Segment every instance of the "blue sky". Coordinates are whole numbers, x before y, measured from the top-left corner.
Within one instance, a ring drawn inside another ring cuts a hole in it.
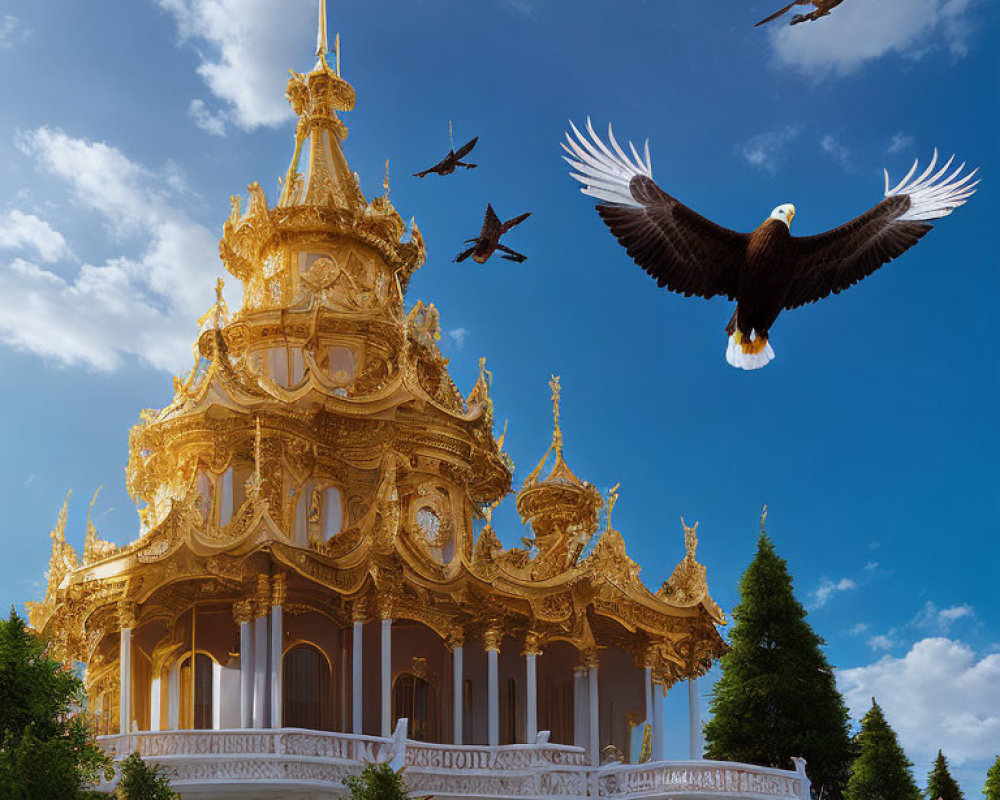
[[[488,355],[498,417],[511,420],[507,442],[522,481],[550,439],[549,373],[562,374],[567,459],[577,473],[604,489],[623,483],[615,518],[650,587],[658,587],[684,553],[679,517],[700,521],[700,550],[715,598],[728,610],[755,545],[761,505],[770,505],[769,530],[790,568],[857,718],[876,694],[923,778],[939,746],[949,756],[968,796],[976,796],[1000,738],[1000,657],[997,427],[998,171],[998,9],[986,0],[850,0],[819,24],[753,29],[774,4],[756,0],[712,4],[623,0],[428,0],[408,2],[332,3],[330,27],[343,33],[343,73],[359,94],[345,151],[369,196],[379,193],[385,157],[391,157],[393,201],[404,216],[414,215],[428,244],[429,260],[412,281],[408,300],[435,301],[447,332],[442,343],[458,385],[471,388],[479,355]],[[288,163],[293,129],[283,92],[288,67],[310,67],[315,13],[313,0],[154,0],[135,3],[0,2],[0,326],[0,497],[3,509],[0,602],[20,604],[42,594],[51,528],[66,490],[71,487],[70,539],[82,545],[87,503],[100,484],[94,519],[103,536],[124,543],[137,534],[137,516],[123,486],[128,433],[142,407],[163,407],[171,397],[171,376],[188,370],[196,317],[212,303],[219,233],[232,195],[258,179],[270,196]],[[793,234],[818,233],[863,212],[881,198],[883,165],[897,178],[935,147],[981,166],[985,180],[978,194],[910,252],[847,293],[781,317],[771,332],[777,361],[755,374],[733,370],[724,361],[727,302],[680,298],[657,289],[616,244],[568,175],[557,146],[568,121],[589,114],[600,129],[613,120],[619,139],[650,140],[654,177],[665,189],[722,225],[751,230],[780,202],[797,205]],[[477,233],[488,200],[503,218],[533,211],[508,242],[530,257],[526,263],[451,264],[464,239]],[[479,134],[478,170],[421,181],[407,177],[446,152],[449,118],[458,142]],[[499,532],[512,545],[522,534],[510,502],[497,513]],[[237,306],[239,288],[231,280],[226,297]]]

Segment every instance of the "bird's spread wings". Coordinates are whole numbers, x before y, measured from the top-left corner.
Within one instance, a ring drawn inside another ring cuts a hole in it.
[[[630,142],[632,159],[628,157],[617,143],[609,126],[610,148],[596,135],[588,119],[589,140],[570,122],[575,139],[568,133],[563,148],[568,155],[565,159],[573,169],[572,176],[583,184],[582,192],[604,202],[596,207],[602,218],[636,263],[657,280],[658,285],[688,296],[692,294],[708,298],[718,295],[735,296],[740,268],[744,261],[748,236],[720,226],[701,216],[666,193],[652,179],[648,142],[642,157]]]
[[[930,221],[946,216],[970,197],[979,181],[970,182],[977,170],[963,175],[964,163],[946,177],[953,158],[936,172],[937,156],[936,150],[930,166],[916,179],[917,161],[899,184],[890,189],[888,173],[886,172],[885,199],[866,213],[835,229],[815,236],[792,239],[796,261],[795,276],[785,300],[785,308],[791,309],[842,291],[866,277],[910,248],[932,228]]]
[[[757,23],[754,25],[757,27],[765,24],[781,16],[789,11],[796,5],[802,5],[807,4],[810,0],[794,0],[791,3]]]
[[[502,224],[501,229],[501,233],[505,233],[531,216],[531,212],[526,212]]]
[[[499,238],[502,228],[502,223],[490,204],[488,203],[479,239],[484,240],[492,238]]]
[[[478,140],[477,136],[464,145],[456,152],[454,154],[454,158],[457,160],[462,158],[470,153],[475,146]]]

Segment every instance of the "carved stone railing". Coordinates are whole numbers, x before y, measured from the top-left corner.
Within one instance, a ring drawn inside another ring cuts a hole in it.
[[[238,797],[273,798],[297,789],[321,790],[332,795],[344,795],[343,778],[357,773],[365,762],[390,762],[394,768],[406,767],[406,781],[416,797],[427,794],[453,799],[520,798],[527,800],[590,800],[596,798],[627,800],[702,800],[724,798],[736,800],[809,800],[809,784],[801,759],[795,771],[770,769],[743,764],[709,761],[657,762],[635,765],[588,766],[583,748],[550,744],[541,736],[536,744],[497,747],[441,745],[406,740],[406,721],[401,720],[392,739],[292,729],[146,732],[98,738],[100,746],[119,759],[136,750],[145,758],[166,768],[175,787],[184,794],[229,796],[224,790],[238,790]]]

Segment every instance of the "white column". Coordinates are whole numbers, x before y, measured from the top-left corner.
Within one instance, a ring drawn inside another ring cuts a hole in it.
[[[499,685],[498,662],[500,635],[495,631],[488,631],[485,640],[485,646],[487,650],[488,668],[488,745],[494,747],[499,745]]]
[[[119,697],[120,723],[120,733],[124,734],[130,732],[131,726],[131,672],[131,628],[123,627],[120,631],[120,652],[119,656],[120,674],[120,693]]]
[[[585,749],[588,747],[587,741],[589,730],[587,722],[587,716],[589,705],[587,698],[586,667],[578,666],[574,668],[574,744]]]
[[[589,711],[589,748],[591,764],[595,766],[599,766],[599,708],[598,685],[598,668],[596,664],[589,667],[589,684],[588,689]]]
[[[690,758],[694,760],[702,758],[701,734],[701,726],[697,678],[690,678],[688,682],[689,716],[690,736]]]
[[[271,607],[271,683],[270,718],[270,728],[282,728],[283,654],[283,618],[281,605],[276,604]]]
[[[151,682],[150,699],[150,731],[159,731],[161,724],[161,714],[160,710],[161,702],[161,679],[158,674]]]
[[[453,744],[462,746],[463,740],[463,718],[464,714],[463,703],[464,688],[463,671],[463,648],[462,644],[456,644],[452,649],[453,663]]]
[[[174,663],[170,670],[168,681],[168,730],[178,730],[180,719],[180,667],[179,661]]]
[[[254,690],[252,723],[254,728],[260,729],[266,727],[268,720],[266,712],[267,708],[268,684],[267,678],[268,660],[268,619],[266,613],[254,620],[254,677],[253,686]]]
[[[386,738],[392,736],[391,703],[391,641],[392,619],[382,619],[381,624],[381,735]]]
[[[525,654],[526,677],[526,714],[525,727],[526,733],[525,738],[528,745],[536,742],[538,731],[537,706],[537,667],[536,663],[537,653],[529,652]]]
[[[215,730],[221,730],[222,685],[222,665],[212,659],[212,728]]]
[[[665,761],[665,707],[665,698],[662,684],[656,683],[653,687],[653,730],[652,761]]]
[[[362,672],[363,662],[363,622],[355,620],[353,626],[352,667],[352,732],[356,735],[362,734],[362,700],[363,676]]]
[[[239,629],[240,633],[240,723],[242,728],[251,728],[253,721],[253,690],[254,656],[253,629],[250,620],[240,621]]]
[[[652,667],[647,666],[644,670],[645,717],[645,724],[649,725],[652,731],[654,714],[653,707]]]

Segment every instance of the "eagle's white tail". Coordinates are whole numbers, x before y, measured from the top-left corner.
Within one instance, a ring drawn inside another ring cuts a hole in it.
[[[726,353],[726,359],[729,364],[735,367],[746,370],[755,370],[763,367],[775,358],[775,354],[766,338],[758,339],[756,331],[752,332],[748,342],[737,329],[729,338]]]

